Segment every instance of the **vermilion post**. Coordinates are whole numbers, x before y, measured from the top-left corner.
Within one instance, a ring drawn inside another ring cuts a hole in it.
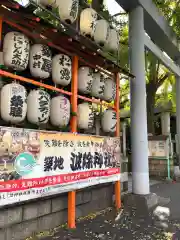
[[[78,57],[76,56],[73,57],[72,68],[72,75],[71,92],[72,92],[71,99],[72,110],[71,125],[71,131],[72,133],[76,133],[77,131],[77,105],[78,93],[77,95],[78,89],[77,91],[78,87]],[[76,192],[74,191],[72,191],[68,193],[68,227],[71,228],[75,228],[76,226],[75,220],[76,218],[75,213],[76,215]]]
[[[115,77],[116,77],[116,93],[115,108],[117,116],[116,134],[117,135],[115,136],[120,138],[120,112],[119,108],[120,102],[120,84],[119,73],[117,73]],[[121,188],[120,181],[116,181],[115,184],[115,204],[117,209],[121,208]]]
[[[0,49],[2,45],[2,32],[3,22],[3,18],[4,17],[0,16]]]

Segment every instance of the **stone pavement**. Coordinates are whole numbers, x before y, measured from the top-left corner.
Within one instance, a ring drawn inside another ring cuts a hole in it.
[[[133,240],[137,239],[140,240],[157,239],[161,240],[164,239],[168,240],[172,239],[172,235],[180,229],[180,183],[157,183],[153,185],[151,183],[151,191],[156,193],[162,197],[170,197],[170,202],[167,206],[170,210],[170,218],[168,224],[168,228],[164,229],[156,225],[151,214],[146,218],[141,219],[136,216],[135,212],[128,213],[123,211],[120,217],[117,217],[113,209],[107,209],[99,213],[91,214],[85,218],[78,220],[76,230],[71,231],[67,230],[66,226],[62,226],[51,231],[46,233],[41,233],[35,237],[28,239],[35,240],[39,239],[48,240],[91,240],[95,239],[104,240],[120,240],[118,239]],[[180,239],[180,238],[175,238],[176,240]]]

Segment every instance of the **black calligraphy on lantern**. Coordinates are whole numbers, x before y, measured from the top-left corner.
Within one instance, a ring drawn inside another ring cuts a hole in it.
[[[59,58],[59,62],[60,66],[64,66],[71,67],[72,63],[71,62],[71,58],[68,56],[62,54]]]
[[[93,30],[95,27],[95,21],[92,21],[90,25],[90,28]]]
[[[60,76],[61,80],[66,80],[66,81],[70,80],[71,76],[71,72],[70,69],[66,68],[62,68],[60,71],[61,77]]]
[[[107,30],[106,40],[108,40],[110,33],[110,27],[108,27]]]
[[[92,30],[95,28],[95,24],[97,17],[97,13],[93,12],[91,12],[92,21],[90,27]]]
[[[33,61],[34,59],[33,64],[33,68],[41,68],[41,55],[40,54],[36,54],[34,55],[33,56]]]
[[[104,79],[103,75],[100,75],[100,84],[98,93],[99,95],[103,95],[104,93],[105,87],[105,83],[104,85],[105,81],[105,77]]]
[[[91,111],[89,111],[89,116],[88,123],[88,127],[89,129],[93,128],[94,124],[94,113],[93,109],[91,105],[89,105],[89,107]]]
[[[36,61],[41,59],[41,55],[39,54],[35,54],[34,56],[33,54],[33,59]]]
[[[89,92],[91,92],[92,88],[93,76],[93,72],[94,74],[93,69],[89,68],[88,77],[87,85],[86,90]]]
[[[116,127],[117,123],[117,119],[116,112],[112,112],[112,120],[115,120],[115,124],[111,127],[111,130],[114,130]]]
[[[27,67],[29,56],[29,43],[28,39],[21,34],[15,32],[13,38],[14,42],[13,49],[12,59],[11,64],[14,65],[15,68],[25,69]]]
[[[22,46],[20,46],[16,43],[18,42],[14,42],[14,45],[12,59],[12,64],[18,67],[19,66],[21,65],[21,61],[22,51]]]
[[[63,170],[64,168],[64,158],[63,158],[60,156],[46,156],[44,159],[44,172],[54,171],[59,170]]]
[[[51,58],[51,52],[48,46],[44,45],[42,45],[41,48],[42,56],[49,58]]]
[[[23,106],[24,102],[22,96],[20,95],[12,95],[11,99],[10,100],[10,116],[15,117],[22,117],[23,111]]]
[[[50,73],[52,70],[52,61],[51,60],[46,58],[42,58],[42,65],[41,70],[45,72]]]
[[[116,97],[116,84],[114,82],[112,85],[112,99],[113,101]]]
[[[39,112],[40,116],[38,117],[38,121],[41,123],[46,122],[49,116],[49,100],[50,102],[49,95],[44,91],[39,91],[39,99],[38,97],[39,105]]]
[[[72,4],[71,8],[70,15],[73,19],[74,20],[75,20],[77,15],[78,9],[78,1],[76,0],[72,0]]]

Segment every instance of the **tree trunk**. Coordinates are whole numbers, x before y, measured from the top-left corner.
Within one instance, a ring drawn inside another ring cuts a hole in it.
[[[92,8],[94,8],[98,13],[101,9],[101,7],[104,1],[102,0],[92,0]]]
[[[147,104],[147,119],[148,133],[155,134],[154,117],[155,101],[155,97],[157,89],[157,85],[159,68],[159,63],[157,58],[150,52],[148,55],[149,66],[148,67],[148,77],[149,81],[146,85],[146,92],[147,100],[146,98]]]
[[[147,104],[147,119],[148,133],[150,133],[154,135],[155,134],[154,117],[155,101],[156,87],[151,81],[151,84],[147,84],[147,100],[146,98]]]

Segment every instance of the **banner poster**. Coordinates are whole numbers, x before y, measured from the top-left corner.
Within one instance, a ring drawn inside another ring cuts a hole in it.
[[[168,151],[169,151],[167,143],[167,140],[158,140],[160,141],[154,140],[150,140],[152,141],[148,141],[149,157],[164,157],[164,158],[168,157],[169,153]]]
[[[27,200],[45,196],[74,190],[98,184],[120,180],[120,139],[118,138],[99,137],[82,135],[76,135],[69,133],[46,132],[16,128],[12,128],[0,127],[0,205],[4,205]]]

